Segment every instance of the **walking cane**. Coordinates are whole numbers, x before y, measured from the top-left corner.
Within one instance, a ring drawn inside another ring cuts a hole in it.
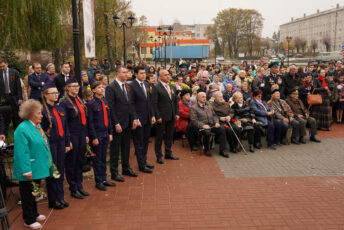
[[[245,153],[246,156],[247,154],[247,153],[239,138],[231,125],[230,122],[227,121],[227,123],[233,132],[237,140],[244,151]]]

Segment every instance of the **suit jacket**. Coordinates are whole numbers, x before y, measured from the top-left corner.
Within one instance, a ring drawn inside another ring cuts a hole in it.
[[[9,77],[8,75],[8,77],[11,94],[12,97],[16,105],[18,105],[18,100],[23,100],[22,93],[21,84],[19,74],[17,70],[10,68],[8,68]],[[4,94],[5,90],[5,87],[3,75],[3,71],[0,71],[0,88],[1,94]]]
[[[49,177],[52,173],[52,159],[49,144],[46,144],[42,136],[36,127],[28,120],[24,120],[16,129],[14,133],[14,170],[13,174],[14,178],[20,181],[28,181],[22,174],[25,173],[32,172],[32,176],[33,180]]]
[[[64,96],[65,86],[65,75],[64,75],[61,73],[54,78],[54,83],[60,94],[59,95],[59,99],[63,97]],[[73,77],[70,74],[69,78]]]
[[[37,76],[34,72],[33,74],[29,75],[28,79],[30,87],[31,87],[30,99],[33,99],[40,100],[41,96],[41,89],[43,85],[42,83],[46,83],[50,80],[48,76],[49,75],[47,75],[43,73],[40,74],[40,78],[39,80]]]
[[[124,129],[131,125],[132,121],[134,120],[132,104],[131,103],[131,94],[130,89],[131,88],[126,82],[126,87],[128,98],[130,100],[127,100],[120,86],[115,79],[113,82],[106,87],[105,92],[105,96],[108,102],[110,109],[112,125],[114,126],[118,124],[120,124],[122,128],[123,129]],[[136,116],[135,119],[137,119]]]
[[[216,115],[212,107],[207,105],[205,105],[202,107],[197,103],[191,107],[190,112],[190,118],[192,126],[198,129],[203,129],[201,128],[205,125],[209,125],[210,127],[215,126],[216,123],[219,123],[219,119]]]
[[[283,99],[285,98],[285,80],[283,76],[278,74],[277,73],[275,77],[271,74],[265,78],[264,81],[263,99],[264,101],[268,101],[271,97],[271,86],[274,84],[278,84],[279,86],[280,97]],[[279,85],[278,79],[281,79],[282,82]]]
[[[171,99],[163,84],[160,81],[153,87],[152,92],[152,98],[155,116],[158,121],[161,117],[163,121],[167,121],[174,120],[175,115],[179,115],[179,111],[178,100],[175,87],[171,85],[168,86],[170,86],[171,94]]]
[[[294,116],[297,120],[298,119],[298,115],[301,115],[306,116],[304,115],[309,114],[309,112],[305,107],[303,103],[300,99],[295,100],[290,97],[289,96],[286,100],[286,101],[291,108],[292,112],[293,110]]]
[[[286,118],[293,117],[293,112],[290,107],[287,103],[287,102],[281,99],[279,100],[270,100],[268,103],[268,104],[275,112],[274,114],[275,118],[282,120]]]
[[[154,115],[153,105],[151,99],[151,92],[150,87],[148,83],[144,81],[144,87],[146,88],[147,96],[147,98],[145,95],[140,84],[136,81],[138,80],[134,80],[129,83],[131,90],[131,92],[130,90],[132,100],[131,101],[132,106],[134,115],[134,117],[139,119],[142,125],[144,125],[148,122],[149,124],[151,121],[151,119]]]

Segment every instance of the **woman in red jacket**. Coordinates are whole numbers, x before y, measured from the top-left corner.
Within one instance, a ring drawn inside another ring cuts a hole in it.
[[[193,129],[190,123],[190,107],[195,103],[190,100],[190,91],[185,89],[184,89],[180,91],[179,111],[180,119],[176,120],[174,125],[178,133],[179,132],[185,133],[192,151],[196,151],[198,150],[197,145],[197,141],[198,139],[196,130]]]

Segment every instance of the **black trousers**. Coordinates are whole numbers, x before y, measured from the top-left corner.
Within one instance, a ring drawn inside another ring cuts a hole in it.
[[[249,145],[261,143],[261,135],[260,126],[256,124],[250,123],[247,126],[243,125],[243,130],[244,134],[245,132],[247,133],[247,137]]]
[[[200,131],[200,134],[203,138],[204,149],[205,151],[209,151],[209,148],[211,133],[215,133],[216,135],[216,137],[219,141],[219,152],[225,151],[227,147],[226,142],[226,131],[224,127],[222,126],[218,127],[220,128],[216,128],[214,127],[209,130],[204,130]]]
[[[169,121],[165,121],[163,120],[161,124],[157,123],[156,128],[155,150],[156,157],[158,158],[162,157],[162,143],[163,135],[165,132],[165,139],[164,137],[165,145],[165,157],[167,154],[167,156],[172,154],[172,150],[171,149],[173,137],[174,127],[174,119],[173,119]]]
[[[240,139],[242,131],[241,128],[236,125],[232,123],[231,123],[233,130],[230,128],[231,127],[225,128],[226,132],[227,141],[229,145],[231,150],[236,149],[238,145],[238,141],[236,137],[235,136],[235,135],[236,134]],[[222,125],[224,125],[223,123]]]
[[[151,125],[149,121],[146,124],[141,127],[137,127],[133,132],[133,138],[135,149],[135,153],[137,160],[139,168],[141,169],[145,168],[146,164],[148,147],[150,134],[151,129]]]
[[[36,218],[39,216],[37,208],[37,204],[35,200],[35,198],[32,194],[33,190],[32,181],[19,181],[19,189],[21,198],[23,214],[23,217],[25,224],[29,225],[35,222],[36,222]],[[40,185],[40,180],[33,181]]]
[[[191,149],[193,146],[197,146],[198,134],[197,130],[191,125],[191,122],[189,122],[186,130],[186,136],[189,143]]]
[[[113,141],[111,142],[110,149],[110,169],[111,175],[119,174],[118,173],[119,149],[120,150],[121,148],[121,155],[122,171],[124,171],[130,168],[129,162],[130,148],[131,128],[129,125],[128,127],[124,129],[123,128],[121,133],[116,133],[115,129],[114,127],[113,137]]]
[[[8,136],[8,131],[9,125],[11,122],[12,120],[13,126],[13,130],[15,130],[17,126],[18,126],[20,122],[20,118],[18,112],[19,112],[19,108],[15,102],[13,96],[9,95],[5,95],[5,104],[10,106],[11,107],[11,111],[10,115],[6,115],[4,114],[5,131],[4,129],[5,136]]]

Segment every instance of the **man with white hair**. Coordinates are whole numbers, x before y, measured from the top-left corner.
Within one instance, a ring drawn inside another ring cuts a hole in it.
[[[203,136],[204,150],[206,156],[211,156],[209,145],[211,133],[215,133],[219,141],[219,154],[227,158],[229,157],[225,151],[227,147],[226,144],[226,133],[225,128],[220,125],[219,120],[214,111],[212,107],[206,104],[206,94],[203,92],[199,92],[197,98],[198,102],[190,108],[190,118],[192,126],[200,131],[200,135]]]
[[[295,65],[291,65],[289,68],[289,72],[285,75],[284,79],[285,85],[285,90],[284,94],[287,95],[289,95],[294,89],[298,90],[298,89],[300,78],[302,76],[298,76],[297,72],[297,68]]]

